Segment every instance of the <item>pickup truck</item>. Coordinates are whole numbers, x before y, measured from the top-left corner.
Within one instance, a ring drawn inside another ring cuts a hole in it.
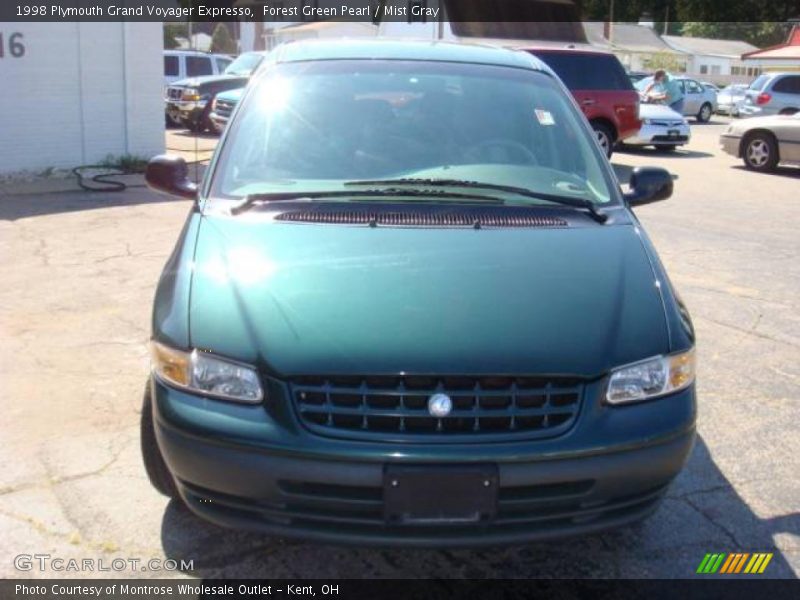
[[[190,78],[178,81],[168,86],[165,99],[167,116],[171,121],[179,123],[194,132],[201,133],[214,128],[210,116],[212,101],[221,92],[246,86],[251,76],[266,55],[266,52],[248,52],[242,54],[226,68],[222,74]]]

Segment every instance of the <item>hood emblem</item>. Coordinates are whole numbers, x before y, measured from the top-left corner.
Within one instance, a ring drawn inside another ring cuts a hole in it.
[[[428,401],[428,410],[431,415],[435,417],[445,417],[451,413],[453,406],[451,398],[447,394],[439,393],[431,395]]]

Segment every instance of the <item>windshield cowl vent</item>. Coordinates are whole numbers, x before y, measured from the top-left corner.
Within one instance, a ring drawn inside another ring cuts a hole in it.
[[[342,209],[328,210],[303,210],[284,212],[277,215],[274,220],[288,222],[326,224],[344,224],[397,227],[442,227],[465,228],[547,228],[568,227],[568,222],[562,218],[542,215],[529,209],[515,209],[507,207],[497,211],[482,209],[481,210],[465,209],[443,211],[397,210],[386,211],[378,210]]]

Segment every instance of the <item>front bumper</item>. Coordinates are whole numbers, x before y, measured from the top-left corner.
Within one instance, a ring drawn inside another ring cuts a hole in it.
[[[217,132],[220,133],[224,130],[228,123],[229,117],[220,115],[217,113],[212,111],[209,115],[209,119],[213,124]]]
[[[767,116],[775,115],[779,113],[779,110],[768,105],[757,106],[752,104],[747,104],[743,103],[739,108],[739,116],[744,117]]]
[[[740,102],[733,102],[729,103],[727,102],[725,103],[718,103],[716,110],[717,114],[722,114],[735,116],[739,114]]]
[[[292,418],[292,408],[277,402],[273,414],[261,406],[236,405],[196,397],[153,382],[154,419],[159,445],[184,501],[193,512],[217,524],[321,541],[365,545],[454,546],[513,543],[592,532],[631,523],[650,514],[689,456],[695,437],[695,396],[693,387],[671,397],[626,407],[611,408],[587,400],[573,429],[558,438],[525,442],[448,445],[366,443],[314,436]],[[496,464],[499,477],[497,515],[489,522],[453,525],[388,525],[383,516],[383,485],[386,466],[402,464],[421,465]]]
[[[168,100],[166,103],[166,113],[173,121],[188,125],[195,123],[200,117],[206,108],[207,100],[192,101],[176,100]]]
[[[720,148],[726,153],[738,158],[740,157],[740,152],[741,136],[732,134],[725,133],[720,136]]]
[[[666,145],[679,146],[687,144],[690,140],[691,136],[691,131],[688,124],[684,123],[680,125],[667,127],[659,125],[643,124],[637,134],[623,141],[627,145],[639,145],[643,146],[654,145]],[[673,131],[677,133],[672,134]]]

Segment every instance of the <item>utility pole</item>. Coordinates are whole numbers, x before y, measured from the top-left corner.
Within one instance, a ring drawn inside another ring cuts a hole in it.
[[[613,45],[614,16],[614,0],[610,0],[609,9],[609,17],[608,15],[609,22],[609,27],[608,40],[610,45]]]

